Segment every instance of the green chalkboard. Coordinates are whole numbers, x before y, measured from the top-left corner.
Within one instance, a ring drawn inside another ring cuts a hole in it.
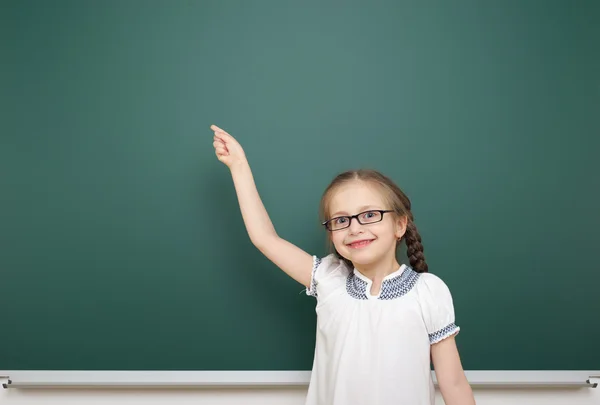
[[[457,340],[465,369],[599,369],[600,353],[588,345],[599,341],[600,275],[596,256],[600,238],[600,139],[600,3],[593,1],[452,1],[329,2],[325,1],[141,1],[13,1],[0,5],[1,72],[0,167],[0,309],[0,369],[148,370],[309,370],[312,364],[315,332],[315,301],[257,251],[247,237],[228,170],[213,156],[211,124],[217,124],[237,137],[247,151],[261,195],[279,234],[312,254],[327,254],[325,236],[316,212],[323,189],[338,171],[361,167],[376,168],[394,179],[411,198],[430,269],[450,286],[461,331]]]

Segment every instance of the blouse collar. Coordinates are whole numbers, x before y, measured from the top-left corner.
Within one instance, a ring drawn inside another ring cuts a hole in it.
[[[420,275],[407,265],[402,264],[399,269],[388,275],[383,278],[379,293],[378,295],[370,295],[372,280],[362,274],[355,267],[348,277],[346,283],[346,288],[349,295],[354,298],[359,299],[374,299],[387,300],[401,297],[411,290]]]

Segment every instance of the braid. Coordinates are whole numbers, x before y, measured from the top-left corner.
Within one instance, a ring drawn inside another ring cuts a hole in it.
[[[428,271],[428,266],[424,259],[423,246],[421,243],[421,237],[416,228],[412,220],[412,216],[410,213],[404,238],[407,248],[407,254],[412,268],[419,273],[426,272]]]

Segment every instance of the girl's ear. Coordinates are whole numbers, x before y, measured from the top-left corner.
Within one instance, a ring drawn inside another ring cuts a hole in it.
[[[396,223],[396,238],[397,240],[401,240],[404,235],[406,231],[408,219],[406,215],[402,215],[397,218]]]

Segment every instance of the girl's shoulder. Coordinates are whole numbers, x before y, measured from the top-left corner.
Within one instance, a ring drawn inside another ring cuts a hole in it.
[[[423,307],[435,307],[440,306],[453,307],[453,301],[452,294],[446,282],[439,276],[432,273],[426,272],[424,273],[418,273],[418,279],[415,285],[415,289],[418,299]]]
[[[320,271],[325,272],[329,272],[338,271],[347,272],[351,270],[345,261],[338,256],[334,252],[323,257],[313,256],[313,264],[318,267]]]
[[[313,256],[313,264],[310,287],[307,290],[307,294],[310,295],[317,296],[317,290],[329,284],[341,284],[352,270],[347,263],[334,253],[333,253],[323,257]]]
[[[433,293],[437,293],[445,291],[449,289],[447,285],[443,279],[439,276],[435,274],[427,272],[422,273],[418,273],[418,279],[416,285],[416,287],[424,292],[428,291]]]

